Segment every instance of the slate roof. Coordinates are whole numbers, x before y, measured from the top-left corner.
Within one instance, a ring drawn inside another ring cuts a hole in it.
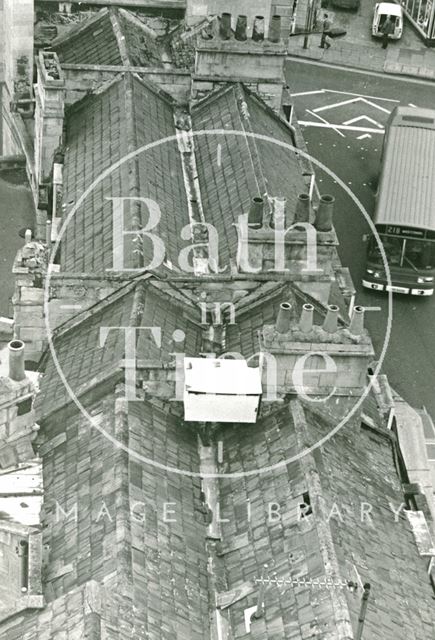
[[[191,116],[199,188],[206,222],[213,224],[218,231],[221,265],[229,265],[230,258],[236,258],[237,234],[233,224],[240,215],[248,211],[252,197],[257,195],[284,196],[290,209],[295,207],[297,194],[305,190],[301,166],[294,152],[269,142],[259,141],[248,134],[267,135],[287,144],[293,144],[291,131],[273,112],[241,86],[232,85],[204,100],[193,108]],[[189,223],[186,186],[183,176],[182,155],[175,140],[154,146],[121,165],[97,185],[79,208],[68,226],[62,242],[61,261],[63,270],[78,272],[100,272],[113,266],[112,221],[112,203],[106,198],[120,196],[142,196],[157,201],[161,212],[158,234],[165,243],[167,259],[176,267],[180,250],[188,244],[180,238],[181,228]],[[154,142],[176,135],[175,120],[176,113],[173,104],[163,93],[133,74],[125,74],[107,85],[96,95],[89,96],[73,107],[67,117],[66,148],[64,180],[66,214],[82,194],[105,171],[132,151]],[[125,236],[125,268],[132,268],[133,261],[131,236]],[[149,240],[145,247],[145,265],[152,260],[152,244]],[[212,130],[220,130],[223,134],[201,134]],[[225,134],[225,130],[240,132],[240,135]],[[143,208],[143,225],[147,219],[147,211]],[[127,213],[124,228],[129,229],[129,218]],[[218,154],[221,163],[216,171]]]
[[[161,346],[157,344],[149,331],[137,331],[136,358],[167,364],[173,360],[172,351],[184,351],[188,356],[198,353],[201,345],[202,333],[198,308],[188,304],[175,291],[161,292],[154,283],[131,283],[58,328],[54,333],[53,342],[58,363],[73,392],[78,396],[120,372],[121,361],[125,358],[125,333],[119,330],[109,330],[101,347],[101,329],[112,327],[155,327],[161,330]],[[51,356],[47,353],[41,390],[35,403],[40,417],[72,401],[65,387]],[[185,337],[182,346],[172,338],[175,330],[184,331]]]
[[[136,196],[151,199],[157,203],[161,212],[161,220],[156,230],[164,242],[169,260],[177,263],[179,250],[185,245],[180,236],[182,227],[189,223],[180,154],[175,139],[142,152],[119,166],[93,188],[68,225],[62,243],[61,258],[62,270],[100,273],[113,267],[112,202],[106,198]],[[102,174],[133,151],[160,140],[175,135],[173,108],[171,102],[155,89],[134,75],[128,74],[117,78],[98,94],[87,98],[74,106],[67,118],[66,147],[64,182],[64,201],[67,213],[83,194]],[[134,268],[132,237],[125,235],[124,268]],[[144,246],[144,264],[150,264],[153,256],[153,246],[150,239]],[[131,215],[127,210],[123,229],[131,229]],[[141,210],[144,226],[149,216],[144,205]]]
[[[67,640],[73,640],[87,618],[79,596],[91,580],[105,585],[105,595],[99,604],[98,617],[114,636],[127,630],[141,640],[173,637],[177,640],[202,640],[210,635],[217,591],[223,628],[230,628],[231,638],[286,638],[294,640],[335,637],[338,626],[344,629],[347,606],[350,613],[349,624],[355,633],[361,600],[361,587],[353,594],[345,588],[331,589],[298,585],[268,585],[264,595],[264,618],[253,621],[249,637],[245,631],[244,610],[257,604],[258,590],[254,582],[268,563],[266,576],[273,579],[358,581],[357,574],[372,585],[365,625],[365,636],[385,640],[433,640],[435,628],[432,593],[426,570],[426,559],[419,557],[413,535],[403,514],[396,523],[389,502],[397,509],[402,501],[401,485],[396,473],[393,444],[388,434],[364,429],[355,420],[314,453],[286,462],[335,426],[312,408],[297,401],[271,408],[255,425],[226,425],[215,434],[222,443],[221,473],[241,473],[280,464],[274,471],[217,479],[222,536],[217,546],[207,538],[208,517],[201,478],[167,469],[197,473],[200,465],[197,435],[173,410],[172,403],[136,402],[118,404],[113,394],[87,401],[87,407],[105,429],[129,446],[129,456],[90,426],[79,412],[57,415],[44,421],[43,458],[45,497],[44,544],[50,548],[50,562],[45,579],[46,609],[42,615],[28,612],[9,626],[11,640],[25,632],[30,640],[52,638],[61,625]],[[360,522],[360,502],[372,504],[371,522]],[[77,518],[59,516],[59,504],[65,512],[77,504]],[[300,519],[299,508],[309,499],[313,510]],[[163,522],[164,503],[170,505],[169,522]],[[269,521],[270,503],[281,517]],[[123,588],[128,592],[131,607],[122,598]],[[74,614],[75,625],[65,618]]]
[[[141,21],[128,11],[111,7],[110,9],[104,8],[95,15],[73,27],[70,31],[53,41],[50,46],[50,50],[54,50],[58,54],[61,64],[91,65],[134,66],[145,66],[162,67],[162,53],[165,47]]]

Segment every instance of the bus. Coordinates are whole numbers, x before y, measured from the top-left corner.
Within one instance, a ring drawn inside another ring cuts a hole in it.
[[[366,269],[362,284],[368,289],[430,297],[434,291],[435,263],[435,110],[399,106],[392,112],[386,127],[381,164],[381,171],[376,202],[374,222],[386,255],[392,284],[389,284],[378,243],[373,234],[369,237]]]

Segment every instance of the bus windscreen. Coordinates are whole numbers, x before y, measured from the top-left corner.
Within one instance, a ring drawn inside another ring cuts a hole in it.
[[[390,267],[399,267],[411,269],[417,272],[431,270],[435,268],[435,242],[431,241],[388,236],[381,234],[380,238]],[[377,265],[382,266],[382,258],[380,249],[378,243],[374,237],[372,237],[370,243],[368,255],[369,262]]]

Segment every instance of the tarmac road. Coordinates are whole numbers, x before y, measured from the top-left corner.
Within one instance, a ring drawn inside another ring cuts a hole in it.
[[[343,180],[363,204],[371,217],[373,213],[383,137],[383,128],[390,111],[399,103],[431,108],[435,108],[435,83],[421,82],[411,79],[395,79],[379,74],[371,74],[292,59],[287,62],[286,78],[292,93],[295,97],[297,117],[301,124],[309,153],[323,163]],[[396,295],[393,300],[392,332],[383,368],[394,388],[414,407],[425,406],[435,420],[435,296],[427,299]],[[350,197],[323,171],[317,171],[317,181],[320,193],[332,193],[336,198],[336,211],[335,224],[341,244],[340,253],[344,265],[349,266],[357,291],[357,303],[373,307],[380,307],[380,311],[368,313],[367,322],[378,355],[386,335],[388,315],[387,296],[363,289],[360,281],[364,271],[366,245],[362,238],[369,230],[368,224]]]

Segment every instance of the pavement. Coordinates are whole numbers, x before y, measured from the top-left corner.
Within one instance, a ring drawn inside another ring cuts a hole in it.
[[[289,38],[288,49],[290,58],[299,57],[319,61],[327,64],[368,70],[382,73],[417,77],[435,81],[435,49],[426,47],[421,39],[405,16],[404,32],[402,38],[397,41],[391,41],[386,50],[382,49],[381,39],[371,37],[371,29],[375,0],[361,0],[360,8],[356,12],[340,10],[333,7],[323,9],[321,16],[325,11],[333,23],[333,27],[341,27],[347,31],[345,36],[332,39],[332,46],[328,49],[320,48],[320,33],[314,33],[309,36],[308,49],[303,49],[304,35],[296,35]]]

